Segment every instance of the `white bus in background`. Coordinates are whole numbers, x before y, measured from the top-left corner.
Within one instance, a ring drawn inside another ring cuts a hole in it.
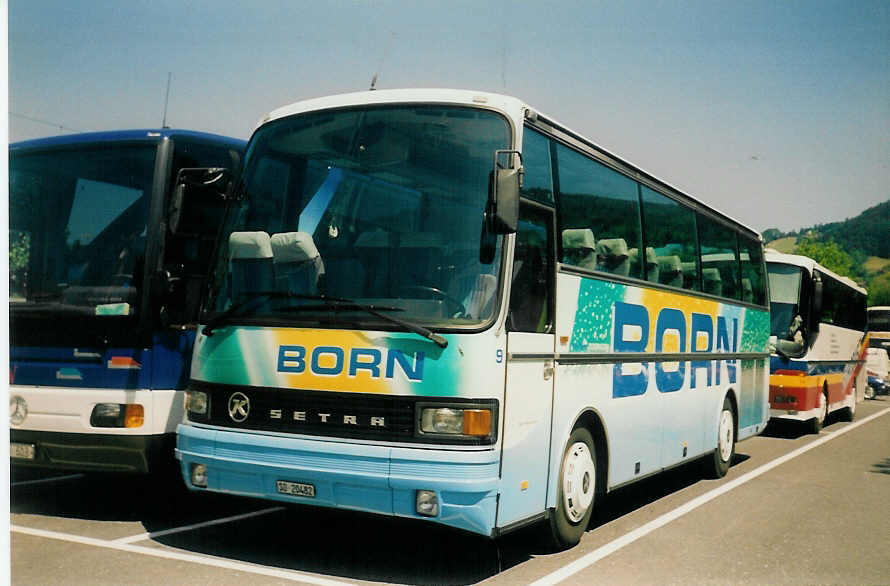
[[[890,359],[886,350],[882,348],[869,347],[866,361],[868,381],[868,387],[866,390],[866,398],[872,399],[878,394],[887,394],[890,389]]]
[[[378,91],[321,98],[284,107],[265,118],[248,145],[241,193],[236,194],[218,245],[218,254],[197,342],[186,405],[188,420],[178,430],[178,452],[189,488],[423,519],[492,537],[535,522],[546,522],[557,545],[573,546],[584,533],[599,494],[700,457],[716,477],[728,472],[736,441],[760,433],[767,423],[769,316],[761,238],[755,232],[615,156],[515,98],[478,92],[430,89]]]
[[[890,353],[890,306],[873,306],[867,308],[869,346],[875,348],[882,348],[886,350]]]
[[[767,248],[766,258],[770,289],[771,333],[775,338],[774,351],[771,359],[770,394],[771,418],[808,422],[813,432],[818,433],[829,413],[841,410],[845,419],[852,420],[857,403],[864,395],[866,382],[864,369],[867,292],[850,279],[837,275],[808,257],[780,253]]]
[[[888,353],[890,353],[890,306],[872,306],[867,309],[868,323],[868,385],[866,389],[867,398],[873,398],[878,394],[890,394],[890,365],[888,365]]]

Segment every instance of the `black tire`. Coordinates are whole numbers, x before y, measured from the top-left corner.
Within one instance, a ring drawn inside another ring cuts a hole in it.
[[[827,393],[824,389],[820,397],[821,404],[820,405],[820,414],[809,422],[809,429],[811,433],[818,434],[822,428],[828,413],[828,402]]]
[[[857,393],[854,385],[852,397],[852,402],[851,406],[844,408],[840,415],[841,420],[849,422],[853,421],[855,417],[856,405],[856,397]]]
[[[554,546],[559,549],[566,549],[574,546],[579,542],[589,523],[595,505],[597,488],[596,455],[593,438],[586,428],[576,428],[569,437],[561,462],[558,483],[557,506],[550,516],[551,539]],[[566,487],[572,493],[567,496]]]
[[[736,436],[735,423],[735,412],[729,397],[725,397],[718,420],[717,444],[712,454],[705,459],[706,475],[715,479],[724,477],[728,471],[735,453]]]

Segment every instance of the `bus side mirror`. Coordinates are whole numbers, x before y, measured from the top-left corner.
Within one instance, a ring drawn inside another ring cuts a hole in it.
[[[168,228],[172,234],[184,233],[198,235],[215,234],[227,204],[232,184],[232,174],[227,168],[184,168],[179,171],[168,209]]]
[[[494,154],[494,163],[490,185],[489,199],[486,214],[491,232],[498,234],[505,234],[516,233],[518,226],[519,204],[519,196],[524,170],[521,164],[521,154],[514,150],[496,150]],[[501,163],[506,157],[510,162],[504,167]]]
[[[818,274],[815,274],[813,282],[813,295],[811,309],[811,315],[809,328],[812,333],[818,332],[820,323],[822,318],[823,304],[823,283]]]

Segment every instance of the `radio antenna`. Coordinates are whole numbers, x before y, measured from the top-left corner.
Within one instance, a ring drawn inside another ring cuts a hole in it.
[[[162,128],[164,129],[168,128],[167,123],[167,113],[169,97],[170,89],[171,82],[172,72],[168,72],[168,76],[164,109],[163,119],[162,124]]]
[[[372,77],[370,86],[369,91],[373,91],[376,90],[376,84],[380,73],[387,58],[389,54],[392,43],[396,36],[395,32],[391,32],[391,36],[387,43],[382,56],[379,64],[377,70]]]

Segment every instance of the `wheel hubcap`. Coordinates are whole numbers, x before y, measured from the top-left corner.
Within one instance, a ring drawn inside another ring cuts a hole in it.
[[[821,398],[820,421],[820,422],[824,422],[827,415],[828,406],[827,403],[827,398],[823,395]]]
[[[721,460],[726,462],[730,459],[733,447],[733,438],[734,430],[733,426],[732,415],[730,411],[724,410],[721,414],[719,426],[718,444],[720,453]]]
[[[586,514],[593,500],[595,484],[595,465],[592,459],[592,455],[586,444],[582,442],[577,442],[570,447],[564,460],[562,485],[563,491],[563,503],[568,517],[572,522],[576,523],[582,520]]]

